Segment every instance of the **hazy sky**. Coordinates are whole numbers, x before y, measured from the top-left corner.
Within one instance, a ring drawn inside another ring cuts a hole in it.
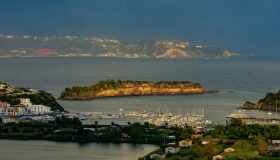
[[[198,41],[231,49],[240,52],[248,54],[252,53],[264,56],[269,55],[276,55],[280,54],[280,0],[0,0],[0,33],[5,34],[29,34],[52,35],[66,35],[71,34],[88,36],[95,35],[120,38],[125,39],[157,39],[161,38],[170,39],[181,39],[193,41]]]

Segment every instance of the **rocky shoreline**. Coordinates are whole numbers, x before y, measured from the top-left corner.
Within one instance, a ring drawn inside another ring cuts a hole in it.
[[[256,102],[254,102],[246,101],[242,106],[241,104],[240,109],[251,110],[260,110],[274,112],[279,112],[280,108],[279,109],[280,99],[280,91],[276,93],[267,93],[265,97],[261,99]]]
[[[65,100],[93,100],[99,98],[118,97],[141,96],[156,96],[179,95],[202,94],[210,92],[199,83],[193,83],[189,81],[162,81],[158,82],[146,81],[122,81],[108,80],[106,81],[101,81],[91,86],[83,87],[79,86],[75,86],[70,88],[66,88],[61,95],[60,99]]]

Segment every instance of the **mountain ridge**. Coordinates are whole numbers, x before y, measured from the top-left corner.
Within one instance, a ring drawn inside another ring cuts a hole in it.
[[[127,41],[108,38],[90,37],[68,36],[64,36],[60,37],[56,36],[43,37],[26,35],[21,36],[13,35],[0,35],[0,58],[19,57],[92,57],[115,58],[143,58],[166,59],[225,59],[240,56],[240,54],[229,50],[202,44],[191,43],[187,41],[177,40],[135,40]]]

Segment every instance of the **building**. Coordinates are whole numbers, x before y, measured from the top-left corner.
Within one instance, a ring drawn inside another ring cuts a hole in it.
[[[165,150],[165,154],[174,154],[178,153],[180,149],[175,147],[169,146],[171,147],[166,147]]]
[[[213,156],[212,160],[224,160],[224,156],[222,155],[217,155]]]
[[[225,118],[227,118],[231,121],[233,119],[237,119],[241,120],[241,122],[248,125],[251,124],[272,125],[270,124],[280,124],[280,117],[276,114],[275,114],[268,112],[263,112],[251,111],[247,111],[239,110],[239,111],[232,113]]]
[[[155,153],[150,155],[150,159],[154,160],[153,159],[159,160],[157,159],[162,159],[164,157],[162,155]]]
[[[26,108],[24,107],[10,107],[6,108],[6,109],[4,113],[5,116],[12,117],[22,116],[26,114],[27,112]]]
[[[231,147],[224,149],[224,153],[230,153],[235,151],[235,149]]]
[[[11,106],[9,103],[0,101],[0,112],[2,112],[7,108]]]
[[[6,87],[6,85],[0,82],[0,89],[5,89]]]
[[[9,103],[0,101],[0,115],[4,115],[6,111],[6,109],[10,107],[10,104]]]
[[[32,104],[29,98],[21,98],[19,99],[20,101],[20,105],[27,106],[31,106]]]
[[[27,107],[29,113],[34,114],[46,114],[51,112],[51,108],[47,106],[41,105],[32,105]]]
[[[271,143],[272,144],[268,146],[268,154],[275,157],[280,157],[280,140],[272,140]]]
[[[205,140],[200,143],[203,145],[207,145],[211,142],[209,141]]]
[[[192,145],[192,140],[188,139],[190,140],[187,139],[185,140],[179,141],[179,146],[185,148],[193,146]]]
[[[13,117],[20,116],[24,115],[26,112],[26,108],[21,106],[11,106],[9,103],[5,102],[1,102],[0,100],[0,114],[3,116]]]
[[[11,106],[9,103],[0,101],[0,107],[6,107],[4,108],[9,107]]]

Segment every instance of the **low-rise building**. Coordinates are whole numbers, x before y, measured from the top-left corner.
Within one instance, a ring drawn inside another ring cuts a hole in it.
[[[210,142],[211,141],[205,140],[200,143],[203,145],[208,145]]]
[[[222,155],[217,155],[213,156],[212,160],[224,160],[224,156]]]
[[[32,104],[29,98],[21,98],[19,99],[20,101],[20,105],[27,106],[32,106]]]
[[[154,160],[154,159],[158,160],[156,159],[162,159],[164,157],[162,155],[155,153],[150,155],[150,159]]]
[[[28,111],[32,114],[46,114],[51,112],[51,108],[47,106],[41,105],[32,105],[27,107]]]
[[[170,146],[171,147],[166,147],[165,150],[165,154],[174,154],[178,153],[180,149],[179,148]]]
[[[21,116],[25,115],[27,111],[25,107],[10,107],[6,108],[6,109],[4,113],[5,116],[12,117]]]
[[[6,102],[0,101],[0,107],[5,107],[3,108],[7,107],[10,107],[11,105],[10,104]]]
[[[228,118],[230,120],[229,122],[234,119],[238,119],[242,121],[241,122],[248,125],[253,124],[269,125],[276,124],[280,124],[280,117],[277,115],[273,115],[272,113],[268,112],[264,112],[250,111],[245,111],[241,110],[232,113],[225,118]]]
[[[273,140],[272,139],[271,144],[272,145],[268,146],[268,151],[269,155],[277,157],[280,157],[280,140]]]
[[[6,84],[4,84],[0,82],[0,89],[5,89],[6,88]]]
[[[179,141],[179,146],[182,147],[191,147],[192,143],[192,140],[187,139],[185,140]]]
[[[224,150],[225,153],[230,153],[235,151],[235,149],[230,147],[225,149]]]
[[[5,113],[6,109],[11,106],[9,103],[0,101],[0,113],[1,115]]]

